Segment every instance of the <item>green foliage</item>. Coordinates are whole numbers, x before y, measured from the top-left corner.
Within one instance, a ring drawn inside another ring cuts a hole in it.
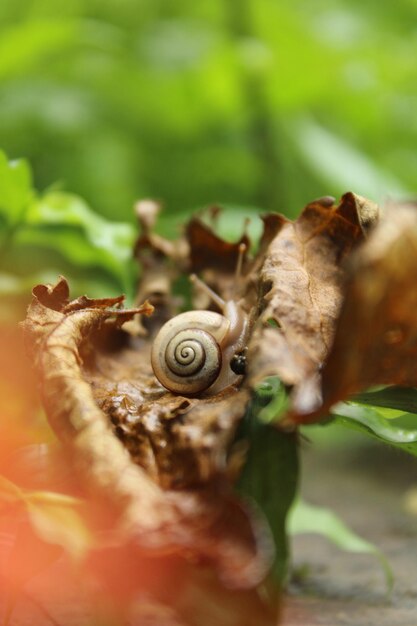
[[[131,205],[137,197],[150,196],[165,200],[173,213],[217,201],[279,210],[295,214],[307,200],[328,193],[339,195],[350,187],[377,200],[415,188],[417,126],[413,121],[416,81],[414,24],[417,10],[415,3],[404,0],[375,7],[375,3],[345,0],[307,1],[245,0],[241,1],[211,0],[175,3],[127,0],[106,2],[68,0],[64,5],[48,0],[2,0],[0,11],[0,145],[14,158],[25,154],[33,164],[37,183],[42,189],[55,180],[64,180],[67,188],[87,199],[93,208],[109,218],[131,220]]]
[[[366,405],[370,405],[381,408],[382,407],[399,411],[402,413],[407,412],[417,414],[417,389],[413,388],[399,387],[392,386],[390,387],[384,387],[363,392],[354,396],[353,400],[357,403]]]
[[[240,436],[247,440],[249,444],[248,457],[239,480],[238,488],[242,493],[255,501],[268,521],[273,536],[276,554],[272,573],[276,579],[282,582],[287,575],[289,554],[286,527],[286,516],[295,497],[298,481],[298,465],[297,438],[294,433],[284,433],[264,421],[265,410],[271,406],[276,408],[277,398],[282,398],[281,386],[276,379],[269,379],[258,387],[241,428]]]
[[[248,459],[239,482],[239,489],[256,501],[268,520],[274,539],[276,551],[274,574],[280,581],[284,580],[288,570],[288,536],[304,533],[316,533],[325,537],[343,550],[374,555],[378,558],[384,571],[388,589],[392,589],[393,575],[386,557],[371,543],[360,537],[345,525],[332,511],[310,505],[296,497],[298,477],[297,442],[293,435],[277,430],[273,425],[284,415],[288,405],[288,394],[278,378],[272,376],[258,386],[240,436],[246,437],[250,443]],[[355,402],[339,403],[332,408],[331,415],[332,421],[370,436],[417,456],[417,430],[395,425],[395,421],[411,414],[405,412],[415,407],[417,391],[413,389],[393,388],[383,388],[355,396]],[[378,407],[359,405],[358,400],[382,405]],[[415,424],[417,415],[412,415]]]
[[[3,231],[3,237],[7,232],[7,227],[11,228],[21,219],[28,206],[33,194],[32,185],[31,172],[27,163],[23,160],[9,162],[5,154],[0,151],[0,186],[1,190],[0,205],[0,216],[5,227]]]
[[[131,223],[110,221],[96,213],[78,196],[52,188],[40,194],[33,187],[31,168],[25,160],[9,161],[4,153],[0,151],[0,297],[5,298],[2,314],[3,319],[9,311],[13,317],[15,302],[10,296],[27,298],[33,286],[41,282],[55,282],[59,274],[64,274],[70,280],[74,295],[87,292],[90,297],[106,297],[125,293],[130,301],[134,294],[137,269],[133,262],[132,253],[136,232],[135,227]],[[262,228],[261,221],[252,208],[240,209],[231,205],[219,220],[219,233],[232,241],[236,239],[236,232],[247,229],[254,242],[258,241]],[[178,236],[180,226],[189,216],[191,212],[184,212],[174,215],[165,211],[159,223],[159,231],[167,237]]]
[[[94,213],[80,197],[60,192],[50,192],[31,204],[26,214],[25,222],[16,238],[17,245],[46,247],[59,252],[73,267],[80,268],[96,267],[111,276],[123,291],[131,291],[132,284],[128,279],[129,262],[132,256],[132,251],[135,234],[135,230],[130,224],[110,222]]]
[[[379,560],[384,572],[387,586],[390,591],[392,589],[393,581],[393,573],[385,556],[371,543],[362,538],[346,526],[338,517],[334,512],[322,507],[313,506],[298,498],[294,503],[289,513],[287,528],[290,535],[294,536],[300,534],[312,533],[320,535],[324,537],[341,549],[350,552],[368,554],[376,556]]]
[[[390,415],[391,419],[387,419],[386,414],[382,410],[375,407],[363,406],[353,403],[339,403],[332,408],[331,413],[337,423],[340,423],[349,428],[360,431],[374,438],[379,439],[412,455],[417,457],[417,430],[403,427],[398,427],[393,420],[404,415],[404,413],[398,414],[394,416]],[[413,416],[416,422],[417,416]]]
[[[49,191],[39,195],[33,188],[30,168],[24,160],[9,162],[4,154],[0,151],[0,218],[1,228],[0,251],[0,296],[27,295],[35,283],[45,281],[56,281],[59,274],[65,273],[75,285],[75,291],[86,291],[91,295],[114,295],[123,292],[132,297],[134,286],[134,274],[132,256],[132,249],[136,231],[131,224],[110,222],[93,212],[83,200],[76,196],[59,191]]]
[[[267,424],[275,421],[279,421],[280,417],[285,414],[289,404],[288,394],[283,384],[278,377],[267,377],[256,389],[257,402],[260,408],[257,415],[258,420]]]

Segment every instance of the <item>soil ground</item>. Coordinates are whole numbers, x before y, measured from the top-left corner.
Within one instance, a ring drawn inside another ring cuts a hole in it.
[[[414,494],[414,507],[410,505],[411,495],[417,487],[417,460],[379,443],[365,443],[356,439],[346,445],[325,446],[304,442],[302,454],[302,491],[305,499],[312,504],[331,508],[354,530],[382,550],[389,560],[394,576],[394,587],[392,593],[388,595],[382,569],[377,559],[371,555],[347,554],[317,535],[297,536],[292,543],[294,570],[299,573],[290,584],[284,607],[283,626],[417,626],[417,508]]]

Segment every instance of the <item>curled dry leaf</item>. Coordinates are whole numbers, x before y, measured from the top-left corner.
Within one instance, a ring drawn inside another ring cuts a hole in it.
[[[172,297],[172,283],[186,267],[188,252],[188,245],[183,237],[174,241],[168,240],[156,234],[153,230],[159,214],[161,207],[158,203],[152,200],[143,200],[136,203],[135,211],[141,233],[136,242],[134,249],[134,255],[142,270],[136,301],[138,303],[150,299],[155,307],[155,313],[147,325],[147,328],[158,328],[175,314],[175,303]],[[130,323],[124,327],[134,335],[146,335],[146,330],[142,327],[141,320],[135,319],[136,324]]]
[[[145,554],[161,559],[173,554],[194,562],[206,563],[214,567],[225,587],[254,588],[262,581],[269,567],[273,553],[269,532],[261,517],[233,494],[228,476],[228,451],[238,423],[245,410],[249,397],[247,392],[230,389],[214,398],[183,398],[167,393],[156,380],[150,367],[150,339],[132,338],[120,327],[137,314],[150,314],[152,307],[147,303],[133,310],[123,310],[121,299],[95,301],[84,298],[69,302],[66,280],[60,279],[56,286],[37,286],[25,325],[27,343],[40,374],[44,402],[51,425],[72,456],[74,467],[90,494],[110,506],[117,513],[118,542],[129,543],[142,562]],[[275,613],[267,608],[254,590],[251,594],[251,609],[263,618],[266,612],[271,625],[275,623]]]
[[[260,316],[249,354],[249,379],[252,386],[269,374],[277,376],[287,385],[297,386],[320,370],[330,348],[342,300],[345,274],[344,261],[351,252],[364,238],[364,227],[376,218],[376,209],[374,204],[352,193],[346,193],[337,206],[332,199],[327,197],[308,204],[297,220],[293,222],[281,217],[278,225],[276,216],[270,217],[266,224],[268,232],[272,220],[280,229],[269,245],[259,276],[260,305]]]
[[[35,288],[33,301],[25,324],[27,337],[42,377],[42,392],[49,419],[56,433],[71,452],[76,466],[92,492],[108,501],[119,511],[119,532],[126,538],[134,536],[142,548],[158,552],[176,551],[213,563],[228,586],[253,586],[263,579],[269,563],[271,549],[268,533],[256,516],[236,500],[224,479],[227,474],[227,450],[248,399],[246,391],[237,396],[236,390],[230,390],[215,399],[192,399],[180,398],[163,390],[153,375],[150,364],[149,342],[139,339],[132,341],[119,327],[136,314],[149,314],[153,308],[147,303],[131,311],[120,308],[120,299],[87,302],[87,308],[80,308],[80,300],[69,303],[65,282],[62,278],[56,286]]]
[[[415,285],[417,262],[417,210],[415,206],[394,206],[384,214],[384,218],[373,231],[366,243],[353,254],[348,265],[344,304],[341,311],[333,344],[322,374],[322,385],[323,403],[317,410],[294,416],[297,421],[314,421],[327,412],[333,403],[369,386],[380,384],[417,385],[416,361],[417,353],[417,292]]]

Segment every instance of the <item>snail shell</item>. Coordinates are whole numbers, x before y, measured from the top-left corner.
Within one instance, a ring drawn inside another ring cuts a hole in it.
[[[173,392],[186,395],[197,394],[211,386],[218,376],[222,365],[222,355],[220,347],[221,342],[227,333],[230,323],[225,317],[218,313],[209,311],[191,311],[177,315],[166,323],[160,330],[154,341],[151,356],[151,362],[155,375],[164,386]]]
[[[230,361],[236,351],[243,343],[246,330],[246,318],[238,314],[234,303],[226,303],[226,315],[210,311],[197,310],[180,314],[170,320],[161,328],[154,341],[151,354],[151,361],[154,372],[161,384],[174,393],[185,395],[194,395],[207,391],[213,395],[241,378],[230,369]]]

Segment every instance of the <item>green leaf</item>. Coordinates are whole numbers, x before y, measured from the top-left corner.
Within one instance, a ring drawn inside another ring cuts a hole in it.
[[[275,421],[279,421],[280,417],[286,413],[289,403],[289,398],[285,387],[278,377],[268,377],[256,388],[257,402],[263,407],[259,409],[257,416],[259,420],[265,423],[271,423]]]
[[[41,272],[22,277],[11,273],[11,272],[0,272],[0,296],[6,300],[2,303],[2,307],[7,305],[6,298],[12,296],[17,296],[23,293],[30,294],[31,290],[33,286],[42,283],[54,283],[59,273],[59,269],[50,269]],[[3,310],[0,310],[0,319],[2,319],[3,314]]]
[[[26,161],[22,160],[11,161],[9,162],[4,152],[0,151],[0,217],[9,225],[13,225],[20,220],[33,195],[31,171]]]
[[[248,440],[250,446],[246,463],[243,469],[238,486],[239,491],[253,499],[267,518],[274,539],[276,554],[275,562],[273,566],[273,574],[280,582],[286,578],[288,563],[288,545],[286,529],[286,516],[296,493],[298,478],[298,466],[297,439],[295,433],[285,433],[268,424],[262,422],[259,417],[265,404],[274,400],[271,394],[271,383],[264,383],[255,394],[251,405],[244,419],[240,435]]]
[[[364,153],[357,149],[347,141],[339,137],[310,119],[300,119],[294,127],[294,134],[299,149],[306,161],[322,180],[333,189],[360,189],[360,193],[377,201],[384,201],[387,196],[400,197],[407,197],[409,192],[396,178],[381,168]]]
[[[94,213],[82,199],[77,196],[61,192],[52,192],[32,204],[29,209],[24,227],[20,231],[16,239],[17,245],[35,245],[59,251],[65,258],[78,267],[87,267],[96,266],[104,269],[118,281],[122,289],[131,291],[131,282],[129,274],[135,231],[132,225],[125,223],[110,222]]]
[[[336,422],[348,427],[362,432],[374,438],[381,440],[414,456],[417,456],[417,430],[399,427],[392,423],[392,421],[386,419],[376,408],[363,406],[351,403],[339,403],[331,408],[331,414]]]
[[[374,390],[370,390],[356,395],[351,399],[356,403],[388,408],[404,412],[417,413],[417,389],[392,386],[388,386]]]
[[[313,506],[298,498],[292,506],[288,516],[288,523],[287,527],[290,535],[304,534],[311,533],[318,534],[324,537],[341,549],[349,552],[358,553],[369,554],[377,557],[383,569],[388,589],[391,590],[393,583],[393,574],[388,561],[384,554],[376,547],[373,544],[362,538],[346,526],[335,513],[328,509],[319,507]]]
[[[2,269],[0,277],[0,295],[18,296],[30,293],[31,287],[38,282],[54,281],[59,274],[69,275],[77,287],[86,286],[81,290],[94,296],[101,297],[123,292],[131,299],[134,293],[136,267],[133,261],[132,252],[136,231],[130,223],[111,222],[95,213],[82,199],[75,195],[52,190],[38,198],[33,190],[31,170],[24,160],[9,162],[5,154],[0,152],[0,246]],[[6,308],[14,305],[6,302]]]
[[[2,61],[0,68],[0,79],[6,79],[24,73],[46,58],[59,53],[75,40],[75,23],[68,20],[39,20],[35,21],[26,21],[13,26],[3,31],[0,41],[0,57]]]

